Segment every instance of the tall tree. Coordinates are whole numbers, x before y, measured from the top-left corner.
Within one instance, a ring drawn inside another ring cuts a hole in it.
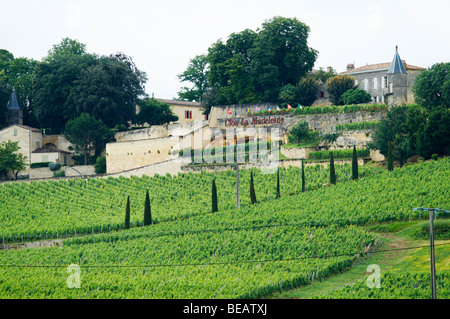
[[[61,44],[55,45],[44,60],[36,65],[33,84],[34,111],[41,127],[54,129],[57,133],[63,129],[67,121],[78,117],[81,113],[86,112],[103,121],[107,126],[112,127],[118,124],[126,125],[135,116],[135,107],[139,98],[144,94],[145,73],[138,70],[130,57],[120,53],[107,56],[99,56],[95,54],[90,54],[85,51],[85,45],[73,40],[65,38]]]
[[[251,203],[252,205],[256,203],[256,196],[255,192],[253,176],[253,172],[251,170],[250,183],[250,195]]]
[[[96,150],[96,146],[103,144],[112,139],[112,131],[105,126],[101,120],[98,120],[86,113],[82,113],[78,118],[68,121],[64,130],[64,134],[68,141],[74,145],[75,151],[84,155],[84,160],[86,166],[88,157],[91,152]]]
[[[336,179],[335,168],[334,163],[333,152],[330,152],[330,184],[336,184]]]
[[[333,77],[332,77],[327,80],[327,90],[329,93],[331,102],[335,105],[342,105],[344,104],[342,96],[348,90],[357,88],[354,78],[353,78],[348,75],[338,75]]]
[[[127,200],[126,206],[125,219],[125,229],[129,229],[130,227],[130,200],[128,195]]]
[[[393,155],[392,146],[392,142],[389,141],[388,143],[387,160],[387,167],[389,171],[392,171],[393,169]]]
[[[358,178],[358,165],[357,154],[355,144],[353,148],[352,161],[352,178],[353,180],[357,180]]]
[[[412,88],[415,98],[416,103],[420,104],[430,110],[440,105],[450,108],[450,61],[445,63],[437,63],[433,65],[429,69],[422,72],[416,77],[414,87]]]
[[[310,31],[309,27],[295,18],[275,17],[264,22],[256,40],[254,48],[252,52],[253,58],[252,65],[255,71],[256,89],[261,96],[263,101],[273,102],[277,101],[280,89],[285,85],[290,84],[294,85],[313,68],[318,52],[308,46],[308,36]]]
[[[213,213],[218,211],[218,203],[217,192],[215,180],[214,178],[212,181],[212,211]]]
[[[279,171],[279,167],[277,170],[277,177],[276,192],[276,198],[280,198],[281,194],[280,193],[280,186]]]
[[[159,101],[155,99],[146,98],[138,101],[139,112],[136,116],[134,122],[138,124],[142,124],[147,123],[151,125],[159,125],[179,120],[178,119],[178,116],[174,115],[169,104]]]
[[[304,164],[304,160],[302,158],[302,176],[301,174],[302,178],[302,192],[305,192],[306,190],[305,172]]]
[[[0,143],[0,174],[6,178],[8,173],[8,172],[12,172],[16,180],[19,172],[25,170],[27,166],[27,157],[17,151],[21,150],[17,142],[13,142],[9,140],[8,141],[4,141]]]
[[[202,102],[202,98],[205,93],[208,86],[208,60],[206,54],[202,54],[197,56],[190,60],[187,69],[182,73],[177,76],[181,82],[189,82],[193,85],[191,88],[187,87],[183,87],[178,93],[179,100]]]
[[[152,224],[151,208],[150,203],[149,194],[147,189],[146,193],[144,207],[144,226]]]

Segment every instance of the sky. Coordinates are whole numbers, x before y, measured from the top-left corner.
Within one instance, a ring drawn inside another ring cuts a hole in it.
[[[26,57],[41,61],[52,47],[66,37],[72,38],[86,45],[87,52],[105,55],[121,52],[131,57],[139,69],[147,74],[146,93],[156,98],[167,99],[176,98],[180,88],[191,84],[179,82],[177,75],[186,70],[190,59],[207,52],[208,47],[219,39],[226,41],[230,34],[248,29],[256,31],[265,21],[277,16],[296,18],[310,27],[308,45],[319,52],[314,69],[331,67],[339,72],[345,71],[347,64],[354,63],[356,67],[376,63],[391,62],[397,45],[400,57],[409,64],[427,68],[438,62],[449,62],[450,52],[450,0],[383,0],[379,1],[351,0],[334,1],[330,0],[220,0],[169,0],[157,1],[129,0],[124,1],[108,0],[16,0],[3,2],[1,6],[0,31],[0,49],[6,49],[16,57]]]

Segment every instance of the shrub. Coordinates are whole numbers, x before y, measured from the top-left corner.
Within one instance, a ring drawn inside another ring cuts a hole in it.
[[[51,169],[49,170],[56,171],[60,170],[61,166],[61,164],[59,163],[50,163],[49,162],[48,167]]]
[[[61,171],[54,171],[54,177],[65,177],[65,171],[63,170],[59,170]]]
[[[438,154],[432,154],[431,159],[432,159],[436,161],[438,160]]]
[[[346,92],[342,94],[342,100],[344,104],[349,105],[356,104],[367,103],[371,101],[371,95],[365,91],[360,89],[351,89],[346,91]]]
[[[49,164],[53,163],[51,162],[41,162],[39,163],[32,163],[30,164],[30,168],[36,168],[49,167]]]
[[[106,157],[104,156],[99,156],[96,160],[96,162],[94,166],[95,172],[95,173],[99,174],[103,174],[106,173]]]

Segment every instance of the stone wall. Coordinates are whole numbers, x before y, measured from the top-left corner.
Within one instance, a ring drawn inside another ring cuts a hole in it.
[[[62,168],[65,170],[65,176],[68,177],[81,177],[82,175],[87,176],[91,176],[96,175],[94,165],[79,165],[75,166],[66,166]]]
[[[316,151],[316,148],[311,148],[313,147],[307,148],[286,148],[282,146],[280,148],[280,153],[290,159],[302,159],[300,158],[306,159],[309,157],[309,153],[312,152]]]

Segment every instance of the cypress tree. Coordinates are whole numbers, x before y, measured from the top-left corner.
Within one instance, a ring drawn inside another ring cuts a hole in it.
[[[144,211],[144,226],[152,224],[151,211],[149,196],[148,191],[147,189],[145,200]]]
[[[126,210],[125,219],[125,229],[129,229],[130,227],[130,204],[129,195],[127,198]]]
[[[213,179],[212,184],[212,211],[213,213],[218,211],[217,193],[216,185],[215,183],[215,179]]]
[[[277,174],[277,181],[276,194],[276,198],[280,198],[280,186],[279,173],[279,169],[278,167]]]
[[[388,159],[387,167],[389,171],[392,171],[393,169],[393,159],[392,144],[390,141],[388,144],[388,148],[387,161]]]
[[[355,144],[353,148],[352,165],[352,178],[353,180],[357,180],[358,178],[358,169],[357,154]]]
[[[305,192],[306,190],[305,176],[304,165],[304,161],[302,158],[302,192]]]
[[[257,203],[256,202],[256,196],[254,187],[253,174],[251,170],[250,183],[250,194],[251,204]]]
[[[336,179],[334,163],[333,153],[331,151],[330,162],[330,184],[336,184]]]

